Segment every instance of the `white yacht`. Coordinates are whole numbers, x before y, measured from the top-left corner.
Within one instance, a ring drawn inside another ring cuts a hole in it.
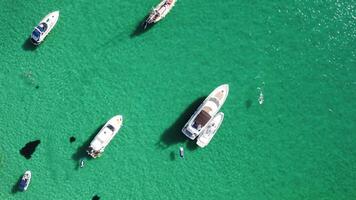
[[[202,148],[208,145],[215,134],[219,128],[223,120],[224,116],[225,115],[221,112],[219,112],[211,121],[201,135],[199,135],[196,143],[198,146]]]
[[[103,153],[105,148],[110,142],[120,129],[122,125],[123,121],[123,117],[121,115],[117,115],[110,119],[102,128],[91,142],[89,148],[88,146],[87,152],[91,157],[95,158],[100,157],[102,153]]]
[[[153,9],[149,16],[146,20],[144,26],[145,29],[147,26],[148,25],[156,23],[165,17],[173,7],[175,5],[176,1],[177,0],[163,0],[154,8]]]
[[[59,11],[55,11],[55,12],[50,13],[46,16],[42,20],[34,29],[31,35],[31,42],[35,45],[39,45],[45,38],[53,28],[56,24],[58,20],[59,16]]]
[[[18,186],[21,191],[26,191],[30,183],[31,179],[31,171],[26,171],[21,179],[21,181],[20,181]]]
[[[203,102],[198,108],[185,125],[182,130],[182,131],[186,136],[192,140],[193,140],[203,132],[206,128],[209,123],[217,113],[220,109],[224,103],[228,95],[229,89],[229,87],[227,83],[216,88]]]

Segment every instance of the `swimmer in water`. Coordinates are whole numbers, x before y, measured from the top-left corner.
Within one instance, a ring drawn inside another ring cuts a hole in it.
[[[184,151],[183,147],[180,147],[179,151],[181,159],[182,158],[184,158]]]
[[[80,160],[80,168],[83,168],[84,166],[84,160]]]
[[[260,105],[263,104],[264,100],[264,96],[261,88],[259,87],[257,88],[260,92],[258,100]]]
[[[259,99],[258,100],[260,105],[263,104],[264,100],[264,97],[262,91],[260,91]]]

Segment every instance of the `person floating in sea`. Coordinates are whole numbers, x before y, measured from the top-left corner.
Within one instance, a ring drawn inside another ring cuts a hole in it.
[[[261,90],[259,96],[258,100],[260,105],[263,104],[264,100],[264,96],[262,91]]]
[[[80,160],[80,168],[83,168],[84,166],[84,160],[82,160],[84,159]]]
[[[184,151],[183,147],[180,147],[179,151],[181,159],[182,158],[184,158]]]
[[[259,96],[258,100],[260,105],[263,104],[264,100],[264,95],[262,91],[262,88],[258,87],[257,89],[258,89],[260,93],[259,92]]]

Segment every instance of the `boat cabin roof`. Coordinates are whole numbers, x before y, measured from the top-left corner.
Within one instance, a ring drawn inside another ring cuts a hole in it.
[[[98,139],[103,143],[107,142],[111,137],[113,134],[113,132],[107,125],[98,136],[97,139]]]
[[[197,129],[198,130],[199,130],[207,124],[207,123],[211,118],[211,117],[207,111],[206,111],[204,107],[203,110],[198,114],[193,123],[193,127]]]

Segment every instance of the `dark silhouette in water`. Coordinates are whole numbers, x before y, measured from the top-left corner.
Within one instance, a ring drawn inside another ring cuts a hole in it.
[[[38,85],[34,88],[39,89],[39,86]]]
[[[94,195],[96,196],[93,196],[92,200],[100,200],[100,197],[98,195]]]
[[[22,48],[27,51],[33,51],[38,47],[34,45],[33,45],[30,39],[31,38],[27,38],[24,43],[23,42]]]
[[[19,191],[19,184],[22,178],[22,176],[20,176],[15,184],[12,186],[11,193],[14,194]]]
[[[76,169],[79,169],[79,164],[78,166],[79,160],[83,160],[81,159],[86,158],[91,159],[91,157],[87,154],[86,149],[89,147],[90,143],[105,124],[103,124],[97,128],[83,144],[79,147],[78,147],[76,152],[72,155],[72,159],[75,161],[76,165]]]
[[[198,145],[196,144],[196,140],[191,140],[189,139],[186,145],[187,149],[191,151],[195,151],[194,150],[198,149]]]
[[[71,136],[69,140],[71,144],[72,143],[76,141],[76,138],[73,136]]]
[[[252,103],[253,103],[251,99],[249,99],[245,101],[245,106],[248,110],[252,105]]]
[[[167,128],[161,136],[158,145],[163,148],[166,148],[170,146],[178,143],[182,143],[189,139],[183,134],[181,130],[185,124],[190,118],[193,114],[194,112],[204,100],[207,97],[200,97],[193,102],[187,107],[176,121],[168,128]],[[191,146],[187,146],[189,150],[195,150]],[[191,142],[195,142],[193,141],[189,141],[188,144]]]
[[[136,36],[138,36],[146,32],[153,27],[154,24],[147,24],[146,26],[146,22],[145,24],[147,17],[148,19],[149,14],[145,16],[145,18],[138,23],[135,30],[131,33],[130,37],[132,38]]]
[[[35,152],[36,148],[40,143],[40,140],[37,140],[29,142],[20,150],[20,154],[26,158],[26,159],[30,159],[32,154]]]
[[[173,151],[170,153],[170,157],[171,161],[175,160],[176,158],[176,152]]]

